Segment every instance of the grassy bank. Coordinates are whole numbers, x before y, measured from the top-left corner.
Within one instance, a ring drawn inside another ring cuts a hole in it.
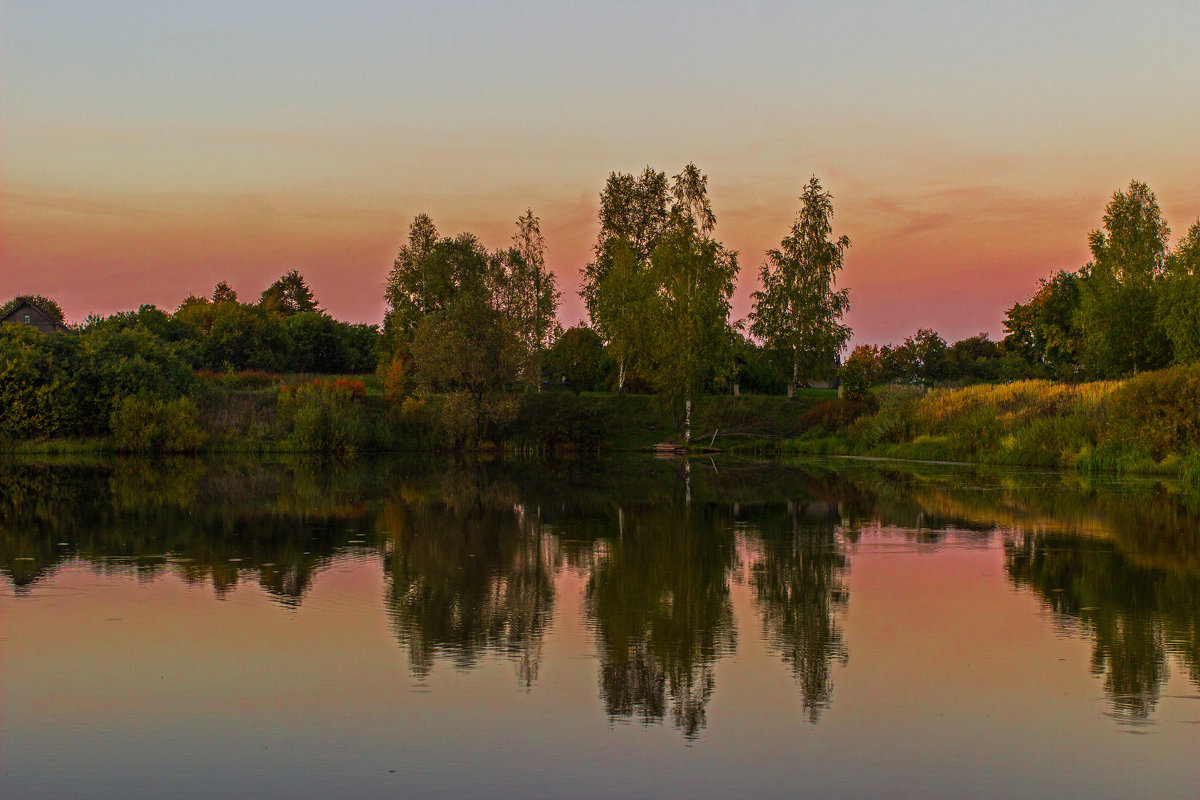
[[[948,461],[1174,475],[1193,488],[1200,488],[1200,365],[1144,373],[1124,380],[1069,384],[1037,380],[926,391],[894,387],[875,391],[860,414],[833,419],[783,443],[783,452],[864,455],[935,461]]]
[[[446,431],[455,408],[442,397],[408,398],[399,403],[388,399],[375,375],[339,376],[198,373],[193,387],[185,397],[169,401],[127,398],[112,419],[112,435],[85,439],[0,440],[0,452],[17,453],[205,452],[216,453],[310,453],[429,452],[447,448]],[[649,451],[655,443],[678,440],[678,420],[651,395],[546,391],[516,396],[512,418],[493,432],[481,448],[520,453],[621,451]],[[775,396],[710,396],[698,401],[693,426],[696,443],[723,449],[775,443],[800,436],[811,427],[810,410],[837,395],[833,390],[804,390],[793,400]]]

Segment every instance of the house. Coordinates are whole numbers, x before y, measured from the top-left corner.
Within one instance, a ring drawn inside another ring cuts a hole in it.
[[[20,298],[12,308],[0,318],[0,324],[14,323],[27,324],[32,326],[43,333],[53,333],[67,331],[66,326],[26,298]]]

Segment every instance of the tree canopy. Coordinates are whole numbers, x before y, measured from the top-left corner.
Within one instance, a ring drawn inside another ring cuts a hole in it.
[[[803,371],[806,377],[829,377],[851,334],[850,328],[841,323],[849,307],[849,290],[835,288],[837,276],[843,267],[844,251],[851,245],[848,236],[832,238],[833,199],[814,175],[800,197],[802,206],[788,236],[783,239],[779,248],[768,250],[760,274],[763,288],[753,294],[754,307],[751,313],[751,332],[770,349],[786,354],[791,376],[788,395],[794,395]]]

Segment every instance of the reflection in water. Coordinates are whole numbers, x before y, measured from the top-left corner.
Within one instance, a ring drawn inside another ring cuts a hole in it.
[[[760,539],[760,556],[752,567],[752,581],[762,616],[767,640],[792,671],[799,685],[804,713],[814,724],[833,699],[832,663],[846,664],[848,654],[838,617],[846,608],[849,597],[843,580],[847,562],[843,543],[839,540],[840,514],[836,503],[816,501],[809,503],[788,503],[783,509],[771,508],[756,523],[756,532]]]
[[[542,639],[553,611],[556,558],[552,538],[542,537],[536,511],[528,512],[521,504],[513,485],[500,481],[488,483],[485,472],[450,471],[419,487],[409,486],[386,500],[382,517],[389,548],[384,564],[389,581],[387,604],[398,640],[408,649],[410,669],[419,677],[427,676],[438,659],[448,659],[459,669],[471,669],[486,652],[498,652],[514,660],[522,684],[528,689],[537,678]]]
[[[1112,545],[1063,535],[1026,534],[1006,540],[1006,568],[1014,583],[1035,590],[1060,621],[1079,621],[1093,640],[1092,673],[1101,676],[1116,713],[1131,721],[1146,720],[1152,715],[1169,675],[1168,652],[1173,652],[1188,669],[1193,681],[1200,685],[1200,651],[1197,624],[1200,608],[1200,582],[1193,573],[1157,570],[1132,564]]]
[[[618,507],[618,534],[597,546],[596,562],[588,584],[588,610],[595,627],[600,657],[600,691],[609,717],[637,717],[644,722],[661,721],[669,709],[674,725],[691,738],[706,724],[706,708],[714,688],[713,670],[716,660],[734,650],[735,634],[728,579],[737,556],[727,507],[686,503],[681,496],[650,506]]]
[[[344,556],[379,561],[386,579],[386,609],[413,674],[423,679],[440,661],[467,671],[491,655],[512,660],[522,687],[533,688],[566,570],[583,580],[584,612],[595,639],[602,704],[611,718],[671,723],[689,738],[704,730],[721,660],[734,652],[739,638],[730,588],[744,575],[762,627],[762,640],[794,676],[804,717],[815,723],[834,700],[835,665],[846,664],[851,648],[843,628],[857,532],[867,529],[908,540],[920,550],[1003,542],[1006,571],[1013,584],[1040,596],[1065,631],[1089,637],[1093,666],[1117,715],[1130,721],[1151,720],[1175,662],[1200,687],[1200,527],[1195,507],[1159,486],[1093,485],[1068,476],[818,462],[795,466],[708,463],[686,474],[672,463],[638,459],[613,465],[492,464],[450,468],[388,460],[335,465],[293,461],[129,460],[90,462],[0,461],[0,571],[19,598],[50,582],[63,564],[80,563],[99,573],[132,573],[147,582],[168,573],[224,596],[240,583],[254,582],[280,604],[297,608],[319,573]]]

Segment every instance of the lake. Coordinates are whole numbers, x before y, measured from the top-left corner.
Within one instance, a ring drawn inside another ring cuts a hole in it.
[[[1200,794],[1200,502],[1156,481],[841,459],[772,463],[627,457],[594,462],[437,464],[382,458],[335,464],[284,459],[0,460],[0,604],[3,698],[0,720],[0,795],[13,798],[462,797],[1190,798]]]

